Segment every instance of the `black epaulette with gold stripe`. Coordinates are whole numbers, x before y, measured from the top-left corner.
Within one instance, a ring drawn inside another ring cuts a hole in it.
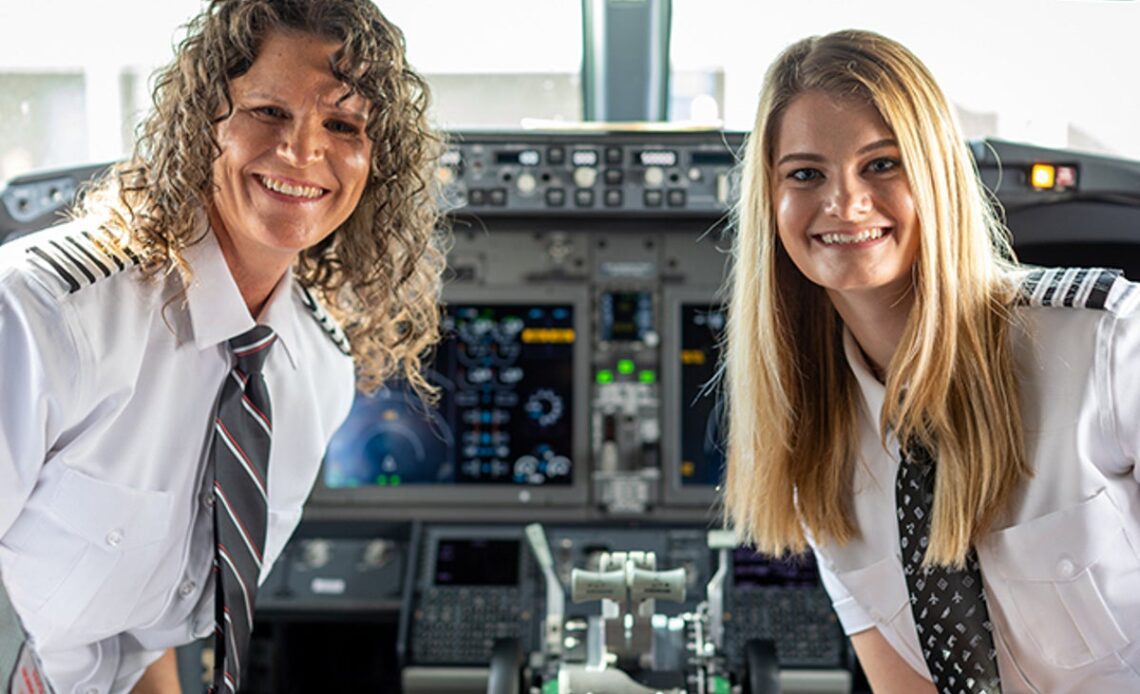
[[[341,327],[315,298],[308,289],[297,283],[301,300],[312,316],[337,348],[346,355],[351,356],[351,347],[346,335]]]
[[[1020,304],[1031,306],[1103,309],[1109,308],[1108,303],[1111,290],[1114,284],[1123,277],[1120,270],[1099,268],[1041,268],[1030,271],[1022,281]],[[1125,294],[1132,292],[1133,286],[1129,285]]]
[[[42,241],[29,245],[26,249],[30,262],[49,275],[59,280],[67,293],[74,293],[131,267],[139,265],[141,260],[131,249],[119,243],[104,232],[93,233],[85,230],[66,234],[55,234],[43,237]]]

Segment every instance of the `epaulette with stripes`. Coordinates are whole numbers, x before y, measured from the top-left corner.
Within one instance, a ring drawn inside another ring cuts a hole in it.
[[[310,314],[337,348],[346,355],[351,356],[351,347],[347,337],[341,327],[307,289],[298,283],[296,283],[302,303],[308,310]]]
[[[1029,306],[1110,309],[1123,305],[1136,287],[1127,282],[1125,290],[1112,299],[1113,305],[1109,305],[1111,291],[1115,282],[1124,279],[1120,270],[1099,268],[1041,268],[1030,271],[1021,283],[1019,304]]]
[[[84,230],[71,233],[44,235],[26,248],[29,261],[43,272],[59,281],[62,288],[69,294],[75,293],[98,282],[139,264],[141,260],[136,253],[104,232],[92,232]]]

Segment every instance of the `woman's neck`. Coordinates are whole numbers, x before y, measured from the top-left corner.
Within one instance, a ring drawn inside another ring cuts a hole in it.
[[[884,291],[850,292],[828,291],[831,301],[863,352],[871,370],[880,382],[885,382],[888,367],[902,337],[914,300],[913,289],[908,285],[901,291],[892,292],[893,296],[884,296]]]

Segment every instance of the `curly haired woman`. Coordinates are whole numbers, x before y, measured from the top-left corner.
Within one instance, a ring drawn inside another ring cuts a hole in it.
[[[16,678],[42,679],[59,691],[178,691],[172,647],[215,633],[216,690],[236,690],[242,680],[257,589],[298,523],[326,444],[350,408],[356,384],[367,390],[397,372],[430,396],[419,369],[421,354],[437,340],[439,279],[445,260],[429,169],[442,141],[426,126],[427,85],[405,62],[403,36],[368,0],[213,0],[192,23],[174,61],[157,76],[153,108],[132,156],[87,193],[74,221],[0,247],[0,478],[0,571],[19,625],[7,637],[21,642]]]

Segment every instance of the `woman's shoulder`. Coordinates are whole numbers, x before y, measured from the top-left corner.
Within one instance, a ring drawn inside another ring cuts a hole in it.
[[[1120,270],[1101,268],[1049,268],[1033,267],[1027,268],[1015,277],[1018,289],[1016,302],[1019,306],[1031,308],[1053,308],[1084,309],[1104,311],[1120,316],[1129,315],[1140,311],[1140,285],[1127,279]]]
[[[295,295],[307,315],[314,321],[315,325],[339,352],[347,356],[352,356],[351,346],[343,328],[339,323],[317,298],[314,291],[306,287],[299,282],[295,282]]]
[[[59,302],[109,280],[127,275],[140,265],[140,258],[127,244],[89,220],[75,220],[23,236],[0,247],[0,276],[8,288],[22,287],[35,291]]]

